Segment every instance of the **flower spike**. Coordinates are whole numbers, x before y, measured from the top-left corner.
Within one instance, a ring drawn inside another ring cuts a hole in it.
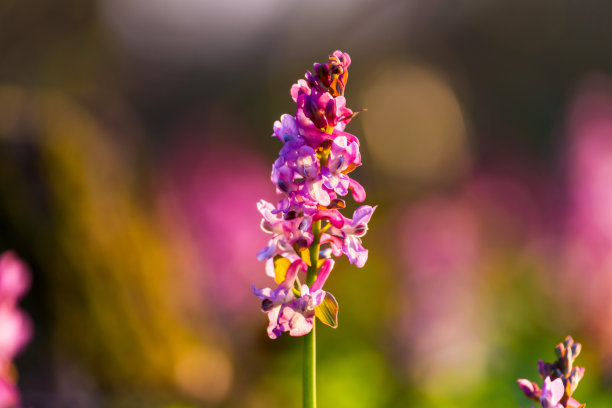
[[[326,63],[318,63],[291,87],[290,94],[296,105],[295,115],[284,114],[274,122],[272,136],[282,143],[278,157],[272,167],[271,180],[280,196],[279,201],[275,204],[260,200],[257,207],[262,216],[261,229],[271,235],[269,242],[257,255],[258,260],[265,261],[266,274],[274,279],[279,286],[275,288],[252,289],[261,302],[261,309],[269,318],[268,336],[275,339],[285,332],[292,336],[301,336],[310,332],[317,317],[332,328],[337,326],[338,305],[334,296],[322,289],[334,266],[333,257],[346,255],[351,263],[363,268],[368,256],[368,250],[363,247],[361,239],[366,234],[369,221],[376,207],[364,205],[358,208],[350,219],[341,214],[349,194],[359,203],[365,200],[365,189],[348,174],[361,165],[360,143],[357,137],[345,131],[346,126],[358,112],[350,109],[344,96],[351,60],[348,54],[338,50],[333,52]],[[299,278],[301,271],[306,277]]]
[[[578,408],[584,407],[584,405],[575,400],[572,396],[584,374],[585,369],[583,367],[573,366],[573,362],[580,352],[582,344],[574,342],[570,335],[563,342],[556,346],[555,351],[557,357],[556,361],[549,363],[539,360],[537,366],[539,373],[544,380],[541,390],[537,384],[526,379],[519,379],[518,383],[525,396],[540,403],[541,407],[546,408],[563,408],[567,407]]]

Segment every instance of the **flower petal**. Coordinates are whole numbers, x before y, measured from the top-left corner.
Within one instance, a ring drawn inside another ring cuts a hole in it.
[[[362,202],[365,201],[366,195],[365,190],[358,182],[353,179],[349,179],[349,189],[351,190],[354,200],[358,202]]]

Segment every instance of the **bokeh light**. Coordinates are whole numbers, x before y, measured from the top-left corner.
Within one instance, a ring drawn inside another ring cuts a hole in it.
[[[368,147],[373,159],[373,164],[388,174],[403,177],[413,181],[423,183],[441,181],[456,178],[467,171],[469,164],[469,155],[466,123],[457,96],[441,75],[426,67],[406,64],[386,67],[383,72],[372,74],[373,79],[363,91],[362,99],[368,103],[368,113],[363,115],[363,124]]]

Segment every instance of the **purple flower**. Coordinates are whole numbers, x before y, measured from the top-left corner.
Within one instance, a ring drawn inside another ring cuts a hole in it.
[[[300,89],[296,102],[298,106],[296,116],[297,121],[300,128],[308,128],[313,127],[324,130],[331,128],[335,128],[338,126],[339,130],[344,130],[346,123],[353,117],[354,112],[346,107],[346,99],[342,96],[333,97],[330,93],[312,89],[307,91]]]
[[[519,386],[525,395],[527,397],[534,400],[539,402],[542,392],[537,384],[533,382],[526,379],[518,379]]]
[[[348,68],[352,62],[349,55],[338,50],[336,50],[333,54],[329,56],[329,61],[325,64],[315,63],[313,66],[315,73],[307,72],[306,76],[309,86],[317,89],[321,91],[326,91],[335,96],[343,95],[348,76]]]
[[[287,114],[283,114],[280,121],[275,121],[273,126],[274,132],[271,136],[276,137],[284,143],[297,139],[299,137],[298,132],[298,128],[296,120],[293,116]]]
[[[284,330],[279,321],[280,316],[287,304],[295,298],[292,290],[299,270],[306,271],[307,265],[301,260],[295,260],[287,270],[285,280],[274,290],[268,288],[258,289],[253,285],[253,293],[262,300],[261,306],[261,310],[268,314],[269,323],[267,331],[270,338],[275,339],[279,337]]]
[[[361,156],[359,150],[359,143],[355,140],[349,140],[346,136],[342,135],[335,138],[331,146],[329,159],[328,160],[328,167],[332,173],[341,172],[347,174],[355,168],[361,165]]]
[[[343,95],[348,77],[348,68],[351,64],[351,60],[349,55],[337,49],[330,57],[328,63],[332,77],[332,82],[329,87],[331,92],[334,96]]]
[[[278,280],[289,260],[291,264],[284,281],[276,288],[253,289],[262,302],[262,309],[269,317],[268,336],[276,338],[286,331],[292,336],[301,336],[311,331],[316,315],[326,324],[336,328],[338,306],[336,300],[322,288],[334,264],[331,256],[346,254],[350,261],[360,267],[365,264],[368,252],[361,244],[361,237],[367,232],[367,224],[376,207],[362,206],[356,210],[351,221],[339,212],[347,206],[343,198],[350,191],[357,202],[365,200],[365,189],[347,174],[361,164],[358,138],[344,131],[346,125],[356,114],[346,106],[344,95],[350,61],[349,55],[336,50],[325,64],[314,63],[314,73],[308,72],[305,80],[299,80],[291,87],[291,95],[297,106],[295,116],[283,115],[275,122],[272,136],[284,143],[272,168],[271,179],[280,198],[276,206],[263,200],[259,202],[258,208],[263,217],[261,228],[272,236],[265,248],[258,253],[257,258],[266,261],[265,269],[267,275]],[[311,268],[307,273],[307,281],[311,281],[321,260],[321,268],[311,287],[300,285],[296,271],[306,269],[303,259],[310,259]]]
[[[546,377],[543,384],[541,393],[540,402],[543,408],[564,408],[563,405],[559,403],[564,394],[564,388],[562,379],[558,378],[553,381],[551,381],[550,377]]]
[[[315,309],[325,298],[326,292],[322,290],[323,285],[327,279],[334,265],[334,261],[328,258],[322,265],[316,280],[310,288],[305,284],[301,286],[301,296],[291,302],[288,306],[283,309],[279,320],[279,324],[283,331],[288,331],[291,336],[302,336],[308,333],[312,330],[315,313]]]
[[[258,253],[257,258],[261,261],[269,259],[275,255],[281,255],[293,261],[298,256],[293,247],[296,243],[299,248],[306,248],[311,245],[313,238],[313,234],[309,231],[312,222],[312,218],[308,216],[285,218],[282,214],[274,212],[275,208],[272,204],[261,199],[257,206],[263,217],[261,224],[262,230],[273,235],[267,246]]]
[[[569,394],[571,395],[576,389],[578,385],[578,384],[583,377],[584,376],[585,368],[576,366],[572,368],[572,370],[568,379],[570,386]]]
[[[291,87],[291,96],[297,104],[296,118],[301,130],[309,131],[315,129],[327,132],[332,129],[343,131],[346,125],[354,115],[353,111],[346,107],[346,100],[343,95],[348,75],[348,68],[351,62],[349,55],[336,50],[329,58],[328,63],[324,64],[314,63],[314,73],[306,72],[306,81],[300,80]],[[301,132],[307,138],[309,143],[319,143],[323,140],[329,140],[334,138],[322,134]]]
[[[280,156],[274,164],[271,178],[273,183],[277,186],[278,192],[287,195],[287,200],[282,207],[282,211],[286,212],[292,207],[316,208],[317,205],[328,206],[332,198],[327,190],[323,188],[323,180],[320,174],[320,164],[314,149],[306,144],[303,139],[299,138],[287,142],[280,151]]]
[[[340,229],[334,227],[330,228],[331,235],[340,236],[343,238],[342,251],[349,259],[350,263],[354,264],[358,267],[363,267],[368,257],[368,250],[361,245],[361,237],[365,235],[368,229],[368,223],[377,206],[373,207],[365,205],[356,209],[353,215],[353,219],[344,218],[344,226]],[[333,248],[334,239],[329,238]]]
[[[361,164],[361,157],[359,151],[359,146],[357,142],[349,142],[345,136],[339,136],[333,142],[330,149],[330,153],[327,167],[323,167],[321,170],[325,186],[341,196],[347,195],[350,184],[350,179],[346,174]]]
[[[574,342],[571,336],[567,336],[563,342],[556,346],[555,351],[557,355],[557,360],[552,363],[546,363],[541,360],[538,361],[538,371],[544,379],[541,391],[537,384],[525,379],[518,379],[519,386],[527,397],[539,402],[543,408],[562,408],[567,407],[580,408],[585,406],[571,397],[584,373],[584,367],[572,366],[574,360],[580,352],[582,344]]]

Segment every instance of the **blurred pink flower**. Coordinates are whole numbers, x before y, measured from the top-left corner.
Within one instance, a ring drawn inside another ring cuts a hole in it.
[[[0,364],[3,362],[10,362],[29,340],[31,336],[31,325],[27,316],[19,310],[9,306],[0,306]]]
[[[14,407],[19,401],[19,394],[11,371],[12,360],[31,338],[32,332],[31,322],[27,316],[17,308],[17,301],[28,289],[30,285],[30,276],[26,265],[11,250],[0,255],[0,408]]]
[[[26,266],[17,256],[13,251],[6,251],[0,258],[0,302],[15,302],[30,288],[30,276]]]
[[[0,375],[0,408],[9,408],[14,407],[18,404],[19,400],[19,394],[16,388],[12,382],[6,380]]]
[[[485,360],[480,339],[486,318],[479,312],[477,274],[481,245],[478,220],[470,208],[459,201],[441,197],[431,197],[423,200],[403,210],[404,215],[399,222],[400,255],[405,271],[402,275],[402,302],[400,306],[403,310],[397,323],[399,341],[403,346],[405,364],[413,378],[425,386],[435,387],[443,377],[455,376],[460,380],[455,387],[462,388],[468,381],[477,381],[479,373]]]
[[[178,135],[175,150],[167,153],[167,160],[162,168],[163,182],[159,193],[166,229],[171,240],[175,257],[181,271],[176,280],[182,297],[175,300],[197,313],[207,310],[222,317],[223,324],[250,319],[243,312],[245,305],[252,302],[252,294],[248,289],[253,280],[253,271],[261,268],[256,258],[244,253],[256,253],[266,245],[266,237],[257,229],[250,226],[259,224],[261,219],[253,198],[269,190],[269,181],[270,168],[256,153],[240,146],[218,144],[213,146],[203,144],[197,125],[186,129],[187,137],[183,138]],[[232,130],[226,127],[207,131],[225,139],[232,139]],[[265,199],[274,199],[272,191]],[[262,283],[263,279],[254,282]]]
[[[609,345],[612,340],[612,240],[612,124],[612,79],[605,77],[592,77],[581,85],[569,111],[567,165],[567,189],[569,204],[565,218],[566,226],[562,268],[565,272],[564,286],[565,294],[564,299],[571,299],[569,311],[578,319],[576,323],[586,326],[599,344],[599,351],[603,356],[606,369],[612,372],[612,354]]]

